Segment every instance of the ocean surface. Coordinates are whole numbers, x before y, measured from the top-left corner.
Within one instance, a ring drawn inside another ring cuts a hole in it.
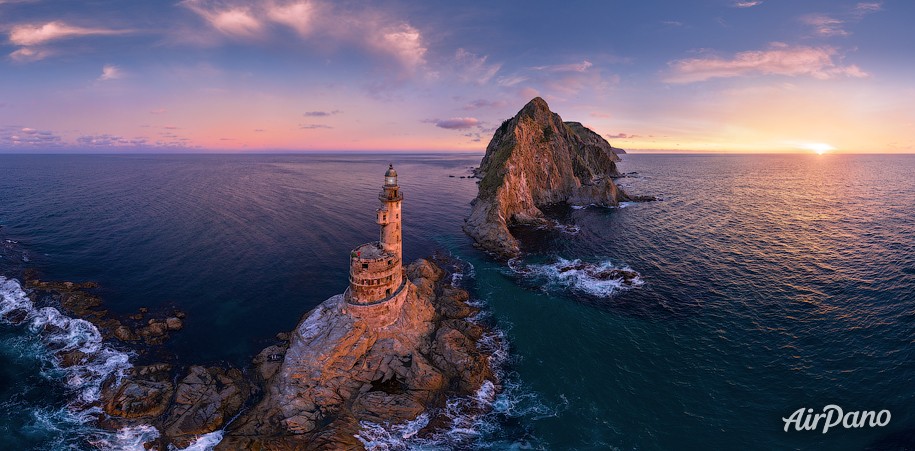
[[[359,438],[378,449],[509,449],[915,449],[915,156],[811,155],[625,155],[619,169],[632,175],[617,181],[630,193],[657,195],[661,201],[602,208],[556,209],[556,227],[518,231],[531,253],[504,266],[475,250],[460,228],[477,188],[469,173],[480,154],[330,154],[314,155],[0,155],[0,399],[0,449],[64,449],[129,448],[154,431],[139,429],[113,434],[91,428],[100,380],[124,372],[135,358],[127,349],[101,341],[90,324],[61,315],[52,305],[31,305],[16,281],[30,268],[46,280],[97,281],[108,309],[121,314],[178,307],[188,312],[184,327],[166,345],[182,364],[223,362],[243,366],[280,331],[291,330],[306,311],[346,288],[347,253],[356,245],[376,239],[376,195],[388,163],[395,163],[404,195],[404,256],[407,261],[441,252],[460,258],[468,268],[462,281],[509,345],[497,353],[502,392],[481,391],[476,398],[452,400],[454,427],[428,438],[412,434],[422,424],[366,425]],[[830,403],[849,411],[889,410],[893,416],[886,427],[785,432],[783,419],[804,406],[820,413]],[[87,349],[96,357],[83,368],[60,369],[50,354],[54,349]],[[483,403],[491,410],[483,417],[466,414],[466,405]],[[622,268],[638,275],[632,280],[604,276]],[[218,433],[195,444],[199,450],[219,440]],[[25,322],[13,321],[13,311],[27,312]]]

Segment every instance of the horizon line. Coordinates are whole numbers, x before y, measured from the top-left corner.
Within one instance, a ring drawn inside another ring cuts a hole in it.
[[[122,147],[104,150],[96,149],[44,149],[0,150],[0,155],[284,155],[307,154],[451,154],[484,155],[487,150],[443,149],[418,150],[414,149],[348,149],[318,150],[304,149],[292,150],[276,149],[254,150],[204,149],[197,148],[191,149],[128,148]],[[871,152],[865,151],[831,151],[821,155],[805,150],[775,151],[753,151],[658,149],[626,149],[624,153],[619,155],[648,154],[687,155],[709,154],[720,155],[814,155],[818,156],[839,155],[914,155],[915,150],[909,150],[896,152],[888,151]]]

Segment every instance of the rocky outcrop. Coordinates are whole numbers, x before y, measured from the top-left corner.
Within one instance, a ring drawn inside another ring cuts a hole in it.
[[[266,379],[263,399],[229,426],[217,449],[362,449],[362,444],[355,437],[362,421],[393,424],[412,420],[425,411],[442,404],[451,396],[473,394],[491,374],[487,358],[474,344],[481,333],[479,326],[467,320],[477,310],[467,305],[467,292],[450,285],[441,268],[425,260],[420,260],[407,267],[407,297],[396,321],[388,327],[374,328],[350,315],[342,295],[333,296],[307,314],[290,335],[288,348],[268,348],[257,357],[258,373]],[[281,363],[273,362],[269,357],[281,354]]]
[[[630,200],[629,196],[615,185],[612,178],[619,175],[615,163],[620,160],[613,147],[596,133],[576,122],[563,122],[559,115],[550,111],[546,102],[539,97],[532,100],[520,110],[516,116],[504,122],[496,131],[487,148],[476,175],[480,178],[478,195],[472,203],[472,210],[463,228],[480,246],[502,258],[509,258],[520,254],[519,242],[510,231],[510,226],[545,223],[541,207],[556,204],[616,206],[621,201]]]
[[[228,420],[238,413],[252,392],[252,386],[240,370],[232,368],[191,366],[180,380],[175,383],[172,365],[164,364],[133,367],[130,374],[119,384],[106,387],[102,394],[103,410],[110,416],[105,421],[107,426],[114,429],[135,424],[150,424],[162,433],[155,443],[150,444],[151,449],[170,449],[169,445],[185,448],[200,435],[216,431],[224,427]]]
[[[111,374],[101,386],[97,405],[105,414],[98,417],[98,426],[113,431],[132,426],[151,425],[160,435],[144,447],[160,451],[185,448],[201,435],[223,430],[225,436],[217,449],[295,450],[302,449],[360,449],[365,447],[356,437],[363,421],[394,424],[416,419],[423,412],[442,411],[448,398],[475,394],[487,379],[495,382],[488,356],[475,345],[484,333],[483,326],[471,320],[479,310],[468,304],[469,293],[450,284],[451,278],[438,264],[420,259],[407,267],[406,297],[393,324],[386,327],[372,327],[350,314],[342,295],[332,297],[307,314],[293,332],[277,334],[275,343],[261,351],[253,360],[251,371],[222,366],[183,366],[161,346],[170,334],[183,328],[185,313],[175,310],[167,314],[150,313],[146,307],[127,317],[111,316],[94,292],[98,287],[94,283],[44,282],[33,275],[27,278],[32,296],[94,323],[104,340],[116,340],[136,354],[135,364],[120,379]],[[91,357],[82,351],[63,349],[57,354],[61,367],[83,364]],[[448,426],[449,418],[444,413],[431,419],[428,430]]]
[[[67,281],[63,282],[43,281],[38,279],[33,272],[26,272],[26,286],[33,290],[34,298],[49,298],[55,300],[63,311],[73,316],[87,320],[97,327],[102,336],[106,339],[114,338],[123,342],[141,342],[147,345],[161,345],[170,337],[170,333],[182,330],[185,313],[179,310],[172,311],[170,315],[157,314],[145,321],[149,313],[147,308],[140,308],[138,313],[124,318],[112,314],[103,307],[102,299],[91,293],[99,288],[95,282],[74,283]]]

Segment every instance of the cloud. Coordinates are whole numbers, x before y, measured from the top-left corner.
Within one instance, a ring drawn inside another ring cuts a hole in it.
[[[253,15],[250,9],[242,5],[234,6],[227,6],[214,2],[208,2],[201,0],[185,0],[180,3],[203,18],[215,29],[226,35],[242,37],[251,37],[257,35],[262,28],[261,20]]]
[[[326,125],[322,124],[300,124],[299,127],[301,129],[331,129],[334,127]]]
[[[401,62],[404,67],[413,70],[425,63],[425,55],[428,49],[422,44],[423,39],[419,30],[406,23],[403,23],[392,27],[388,27],[378,31],[368,42],[369,46],[381,53],[385,53],[389,54]]]
[[[316,19],[319,12],[316,4],[309,2],[296,2],[291,4],[281,5],[273,5],[267,9],[267,15],[269,19],[293,29],[301,36],[306,36],[313,32],[316,26]]]
[[[470,142],[480,142],[482,138],[481,133],[475,132],[469,132],[471,133],[466,133],[462,135],[470,139]]]
[[[497,84],[504,87],[511,87],[523,82],[529,80],[529,78],[524,76],[518,75],[512,75],[510,76],[499,77],[497,80]]]
[[[632,139],[637,138],[640,136],[638,135],[622,133],[617,133],[615,134],[606,134],[605,137],[609,139]]]
[[[434,124],[436,127],[453,130],[460,130],[473,128],[481,124],[481,121],[472,117],[455,117],[457,118],[443,119],[433,119],[422,121],[425,122]]]
[[[167,112],[167,109],[165,108],[157,108],[150,110],[148,113],[156,115],[163,114]]]
[[[539,66],[532,67],[533,70],[549,72],[585,72],[594,65],[589,61],[585,60],[580,63]]]
[[[57,53],[49,49],[45,46],[50,42],[87,36],[112,35],[119,35],[133,32],[133,30],[121,30],[102,28],[89,28],[69,25],[60,21],[52,21],[40,25],[32,24],[25,24],[15,25],[10,28],[8,39],[10,43],[21,47],[8,55],[12,60],[18,62],[30,62],[45,59]]]
[[[612,117],[610,114],[602,112],[593,111],[588,114],[592,117],[599,118],[608,118]]]
[[[526,87],[519,90],[519,95],[524,99],[532,99],[536,97],[540,96],[540,92],[532,87]]]
[[[312,111],[303,113],[303,116],[310,117],[325,117],[335,115],[342,113],[342,111],[338,110],[334,110],[330,111]]]
[[[26,127],[14,126],[8,126],[0,128],[0,145],[7,147],[58,147],[62,146],[62,138],[58,135],[50,131],[42,130],[38,130]]]
[[[147,145],[147,139],[142,137],[138,138],[128,139],[117,135],[105,134],[98,134],[94,135],[85,135],[81,136],[76,139],[76,144],[81,146],[96,147],[120,147],[143,146]]]
[[[55,53],[47,49],[23,47],[12,52],[9,55],[11,59],[17,62],[29,62],[41,60],[51,56]]]
[[[772,43],[768,50],[738,52],[733,58],[710,57],[677,60],[668,63],[671,70],[664,79],[665,82],[678,84],[698,82],[716,78],[725,78],[743,76],[758,75],[808,76],[818,79],[830,79],[839,76],[861,78],[869,76],[856,65],[842,66],[836,63],[837,51],[831,47],[790,46],[783,43]]]
[[[358,10],[345,9],[329,2],[301,0],[280,3],[272,0],[260,0],[245,2],[238,0],[219,1],[215,0],[184,0],[180,4],[198,15],[213,29],[222,35],[241,40],[265,41],[272,37],[277,40],[289,38],[271,32],[284,28],[294,31],[301,39],[321,51],[330,51],[341,44],[362,49],[367,52],[393,61],[409,75],[426,64],[427,49],[423,35],[419,29],[404,21],[393,17],[377,9],[365,8]],[[192,36],[181,36],[182,41],[208,43],[210,39]]]
[[[498,72],[501,68],[501,64],[487,64],[488,56],[479,56],[460,47],[456,52],[454,59],[457,67],[458,76],[461,81],[482,85],[488,83]]]
[[[854,8],[853,12],[857,15],[863,16],[869,13],[877,12],[883,10],[883,2],[859,2]]]
[[[97,80],[101,81],[114,80],[119,79],[123,77],[123,72],[118,66],[110,65],[104,65],[102,69],[102,73]]]
[[[682,27],[684,24],[682,22],[678,21],[669,20],[665,20],[660,22],[662,23],[660,24],[672,27]]]
[[[814,14],[812,15],[808,15],[801,18],[802,22],[812,27],[815,34],[826,37],[841,36],[847,36],[851,34],[842,27],[845,21],[821,14]]]
[[[34,46],[44,44],[51,41],[66,39],[85,36],[102,35],[114,35],[123,34],[131,32],[130,30],[119,30],[99,28],[87,28],[68,25],[59,21],[54,21],[39,25],[17,25],[12,27],[9,34],[9,40],[11,44],[22,46]]]
[[[467,111],[488,108],[499,108],[507,106],[508,102],[501,100],[491,101],[483,99],[479,99],[472,101],[462,107],[462,109]]]
[[[757,6],[763,3],[763,1],[759,0],[755,0],[757,1],[738,1],[733,3],[732,6],[738,8],[749,8]]]

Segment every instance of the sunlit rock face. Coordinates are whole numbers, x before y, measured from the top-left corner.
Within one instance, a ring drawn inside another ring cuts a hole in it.
[[[479,333],[467,319],[478,311],[467,304],[468,292],[451,286],[443,270],[431,262],[420,260],[406,268],[406,299],[399,307],[396,321],[382,328],[348,313],[350,306],[341,295],[332,297],[310,312],[290,335],[290,342],[279,367],[260,372],[267,378],[263,399],[230,426],[218,449],[355,449],[363,446],[355,437],[362,421],[393,424],[412,420],[431,407],[442,404],[451,396],[474,393],[491,374],[487,357],[474,346]],[[274,353],[283,351],[269,348],[265,352]]]
[[[596,133],[576,122],[563,122],[559,115],[551,111],[544,100],[537,97],[524,106],[514,117],[504,122],[496,131],[486,150],[477,173],[480,178],[478,196],[472,203],[472,210],[463,228],[481,247],[503,258],[515,257],[520,251],[518,240],[509,232],[509,225],[539,224],[545,219],[541,208],[551,204],[566,203],[573,205],[594,205],[613,206],[630,198],[614,184],[612,178],[618,174],[615,162],[619,160],[614,148]]]

